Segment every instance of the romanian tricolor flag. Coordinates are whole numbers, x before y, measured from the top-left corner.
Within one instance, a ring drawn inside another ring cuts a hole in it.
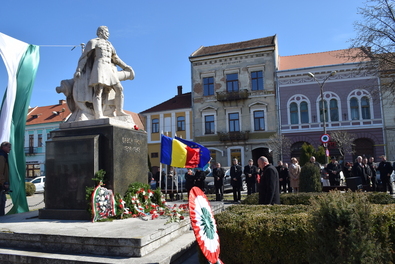
[[[211,159],[210,150],[205,147],[204,146],[192,141],[190,141],[177,137],[174,138],[176,139],[190,147],[194,149],[199,149],[199,163],[197,167],[202,169],[205,170],[208,166]]]
[[[181,142],[179,140],[168,137],[162,134],[161,137],[161,163],[175,167],[182,168],[194,168],[198,166],[200,159],[199,153],[199,149],[192,148]]]

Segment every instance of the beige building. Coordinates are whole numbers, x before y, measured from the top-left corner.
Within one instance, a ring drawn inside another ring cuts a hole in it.
[[[160,164],[160,149],[161,139],[160,137],[161,133],[170,137],[177,136],[187,140],[192,140],[193,137],[192,124],[191,93],[182,93],[182,86],[177,86],[177,95],[170,99],[162,103],[152,107],[140,113],[145,119],[145,126],[147,133],[148,152],[153,174],[154,172],[155,174]]]
[[[247,165],[248,159],[253,158],[255,163],[258,157],[264,155],[271,159],[270,151],[267,145],[268,138],[279,130],[276,114],[275,77],[275,70],[277,66],[277,36],[271,36],[263,38],[235,43],[204,47],[197,49],[189,58],[192,70],[192,101],[194,141],[199,143],[210,149],[213,160],[220,162],[224,166],[230,166],[232,158],[238,158],[240,165]]]

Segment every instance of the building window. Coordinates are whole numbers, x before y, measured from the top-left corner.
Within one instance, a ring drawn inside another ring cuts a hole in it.
[[[300,113],[301,121],[302,125],[304,123],[309,123],[309,119],[308,104],[308,103],[304,101],[300,103]]]
[[[296,103],[291,103],[290,106],[290,114],[291,124],[297,124],[299,123],[298,112],[298,107]]]
[[[47,133],[47,140],[51,139],[51,134],[49,133]]]
[[[361,107],[362,115],[362,119],[370,119],[370,107],[369,98],[365,96],[361,98]]]
[[[265,89],[264,88],[263,83],[263,72],[261,71],[253,71],[255,72],[251,72],[251,75],[252,91],[261,90]]]
[[[230,113],[229,116],[229,132],[236,132],[240,131],[239,120],[239,113]]]
[[[204,96],[207,96],[214,95],[214,78],[212,77],[206,77],[208,78],[203,78]]]
[[[154,152],[152,153],[151,154],[151,158],[158,158],[159,156],[158,157],[158,152]]]
[[[38,134],[38,147],[42,147],[43,145],[42,134]]]
[[[159,133],[159,119],[152,119],[152,133]]]
[[[29,146],[30,148],[34,147],[34,135],[29,135]]]
[[[177,131],[185,131],[185,118],[184,116],[181,116],[177,117]]]
[[[359,120],[359,109],[358,102],[357,98],[354,97],[350,99],[351,118],[353,120]]]
[[[254,131],[264,131],[265,129],[264,115],[264,111],[262,110],[260,111],[255,111],[253,112],[254,126]]]
[[[205,134],[214,134],[215,130],[214,115],[206,115],[205,118]]]
[[[226,82],[227,92],[235,92],[239,90],[238,83],[238,74],[236,73],[232,74],[227,74],[226,77]]]
[[[339,121],[339,116],[338,101],[335,99],[331,99],[330,102],[330,117],[331,121]]]

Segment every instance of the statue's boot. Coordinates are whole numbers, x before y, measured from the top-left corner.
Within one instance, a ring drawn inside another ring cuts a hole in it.
[[[123,95],[116,95],[114,99],[116,110],[116,116],[128,116],[130,115],[123,111],[124,99]]]

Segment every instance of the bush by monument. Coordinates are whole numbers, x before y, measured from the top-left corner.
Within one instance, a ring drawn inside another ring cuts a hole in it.
[[[281,202],[303,204],[266,206],[262,205],[252,205],[253,201],[257,200],[257,194],[249,195],[242,205],[235,205],[230,207],[225,211],[215,216],[218,231],[221,243],[221,260],[225,263],[371,263],[390,263],[394,257],[395,247],[395,206],[393,198],[377,193],[348,193],[332,192],[330,193],[306,193],[281,195]],[[374,204],[370,201],[378,201],[384,204]]]
[[[25,182],[25,186],[26,196],[31,196],[36,192],[36,188],[34,184],[30,182]]]

